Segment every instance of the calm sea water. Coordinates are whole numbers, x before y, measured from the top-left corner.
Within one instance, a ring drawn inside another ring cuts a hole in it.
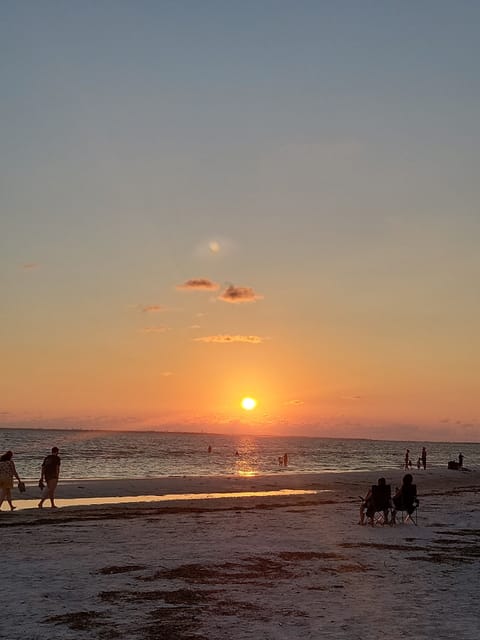
[[[460,451],[465,455],[464,466],[473,469],[480,469],[480,443],[403,442],[393,441],[293,437],[228,436],[230,435],[148,432],[115,432],[107,431],[0,429],[0,450],[5,451],[11,449],[20,475],[27,480],[38,478],[41,461],[53,446],[59,446],[62,462],[62,477],[71,479],[92,478],[142,478],[166,476],[195,476],[291,473],[303,473],[329,471],[373,471],[377,469],[402,469],[405,450],[408,446],[415,467],[423,445],[427,447],[428,457],[427,464],[432,467],[446,467],[448,460],[457,459]],[[286,452],[289,458],[288,468],[280,467],[277,459]]]

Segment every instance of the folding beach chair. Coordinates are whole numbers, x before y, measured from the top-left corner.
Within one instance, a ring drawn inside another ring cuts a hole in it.
[[[374,516],[374,524],[388,524],[389,516],[391,509],[391,485],[385,485],[381,486],[377,485],[372,485],[372,499],[373,505],[372,509],[375,509]]]
[[[410,522],[416,526],[418,525],[418,510],[419,502],[416,491],[416,485],[412,484],[408,488],[404,487],[401,494],[393,497],[393,510],[392,514],[394,523],[397,523],[396,513],[401,512],[400,522],[405,523]]]
[[[366,506],[366,515],[369,522],[372,526],[388,524],[389,518],[389,514],[391,510],[391,486],[386,484],[384,485],[373,485],[369,493],[369,497],[365,504]]]

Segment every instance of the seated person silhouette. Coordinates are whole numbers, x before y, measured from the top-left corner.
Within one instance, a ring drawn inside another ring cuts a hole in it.
[[[374,526],[374,517],[376,512],[383,512],[383,524],[388,524],[388,513],[391,507],[391,490],[390,485],[386,485],[386,481],[383,477],[378,479],[377,485],[373,485],[362,502],[360,509],[360,519],[359,524],[363,526],[366,514],[370,526]]]
[[[392,524],[396,524],[396,511],[406,511],[409,517],[413,514],[418,505],[416,486],[413,482],[413,478],[411,474],[406,474],[403,479],[401,488],[397,490],[395,495],[393,498],[393,502],[394,508],[392,512]]]

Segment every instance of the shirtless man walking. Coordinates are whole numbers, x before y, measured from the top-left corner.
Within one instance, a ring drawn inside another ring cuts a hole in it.
[[[52,508],[56,508],[54,501],[54,496],[58,481],[61,461],[58,455],[59,451],[58,447],[53,447],[51,454],[46,457],[43,461],[41,469],[41,475],[39,483],[40,488],[43,490],[41,499],[38,505],[39,509],[43,507],[43,503],[48,497],[50,500]]]

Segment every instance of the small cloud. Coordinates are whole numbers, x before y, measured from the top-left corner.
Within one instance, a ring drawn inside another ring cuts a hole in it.
[[[169,327],[159,326],[149,326],[151,327],[147,327],[140,329],[141,334],[142,333],[163,333],[167,331]]]
[[[150,313],[161,312],[165,311],[165,307],[164,307],[160,305],[152,304],[154,305],[148,305],[140,306],[140,310],[144,313]]]
[[[214,335],[210,336],[206,336],[193,339],[198,342],[211,343],[242,343],[259,344],[263,342],[264,338],[257,336],[235,335]]]
[[[25,263],[21,265],[21,267],[24,271],[37,269],[41,266],[40,265],[39,263]]]
[[[199,325],[191,325],[189,328],[193,330],[197,330],[201,328],[201,326]]]
[[[256,294],[252,288],[248,287],[236,287],[233,285],[229,285],[225,290],[218,298],[219,299],[225,302],[237,304],[238,303],[242,303],[253,302],[260,299],[263,299],[263,296]]]
[[[204,278],[200,278],[196,279],[192,279],[188,280],[182,284],[176,286],[176,290],[186,290],[191,291],[200,290],[215,291],[219,289],[220,285],[208,279]]]
[[[286,405],[295,406],[303,405],[304,403],[304,401],[296,399],[292,399],[294,400],[290,400],[285,403]]]
[[[165,371],[160,374],[163,377],[170,377],[174,375],[173,372],[169,371]]]

